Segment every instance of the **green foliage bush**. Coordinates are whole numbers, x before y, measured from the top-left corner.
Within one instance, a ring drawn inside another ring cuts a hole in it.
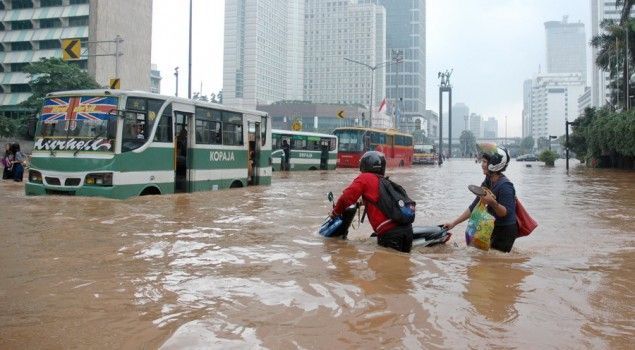
[[[547,166],[554,166],[557,155],[556,153],[550,150],[544,150],[539,156],[539,160],[545,162],[546,167]]]

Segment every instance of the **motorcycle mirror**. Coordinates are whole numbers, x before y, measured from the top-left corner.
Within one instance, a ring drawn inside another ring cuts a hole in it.
[[[333,202],[334,198],[333,194],[334,193],[330,192],[327,194],[327,198],[329,202]]]

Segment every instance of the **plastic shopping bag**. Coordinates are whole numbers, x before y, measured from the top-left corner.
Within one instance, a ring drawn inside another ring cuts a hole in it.
[[[467,245],[470,245],[483,250],[489,250],[490,247],[491,237],[494,227],[495,218],[487,212],[486,206],[483,201],[479,201],[472,211],[465,233]]]

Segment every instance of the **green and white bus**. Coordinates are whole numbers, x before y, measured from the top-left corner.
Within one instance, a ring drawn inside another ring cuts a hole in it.
[[[283,148],[283,142],[286,141],[290,147],[290,156],[288,162],[288,170],[292,171],[315,170],[335,170],[337,161],[337,136],[329,134],[282,130],[274,129],[272,132],[272,167],[274,171],[281,171],[285,166],[285,160]]]
[[[46,96],[35,130],[35,139],[25,191],[27,195],[60,194],[65,195],[100,196],[121,199],[141,195],[204,191],[258,185],[269,185],[271,181],[271,121],[266,113],[229,107],[217,104],[143,92],[119,90],[83,90],[53,93]]]

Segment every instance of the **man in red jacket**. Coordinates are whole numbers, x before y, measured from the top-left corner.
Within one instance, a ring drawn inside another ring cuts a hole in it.
[[[344,189],[342,194],[339,198],[331,214],[332,217],[338,216],[350,205],[356,203],[361,196],[365,205],[369,221],[372,227],[377,234],[378,240],[378,244],[382,246],[395,249],[402,252],[410,252],[412,247],[413,235],[412,225],[399,225],[387,217],[376,205],[379,199],[380,194],[379,187],[379,176],[383,177],[385,173],[386,161],[383,153],[375,151],[369,151],[364,154],[360,160],[360,169],[361,173],[348,187]]]

